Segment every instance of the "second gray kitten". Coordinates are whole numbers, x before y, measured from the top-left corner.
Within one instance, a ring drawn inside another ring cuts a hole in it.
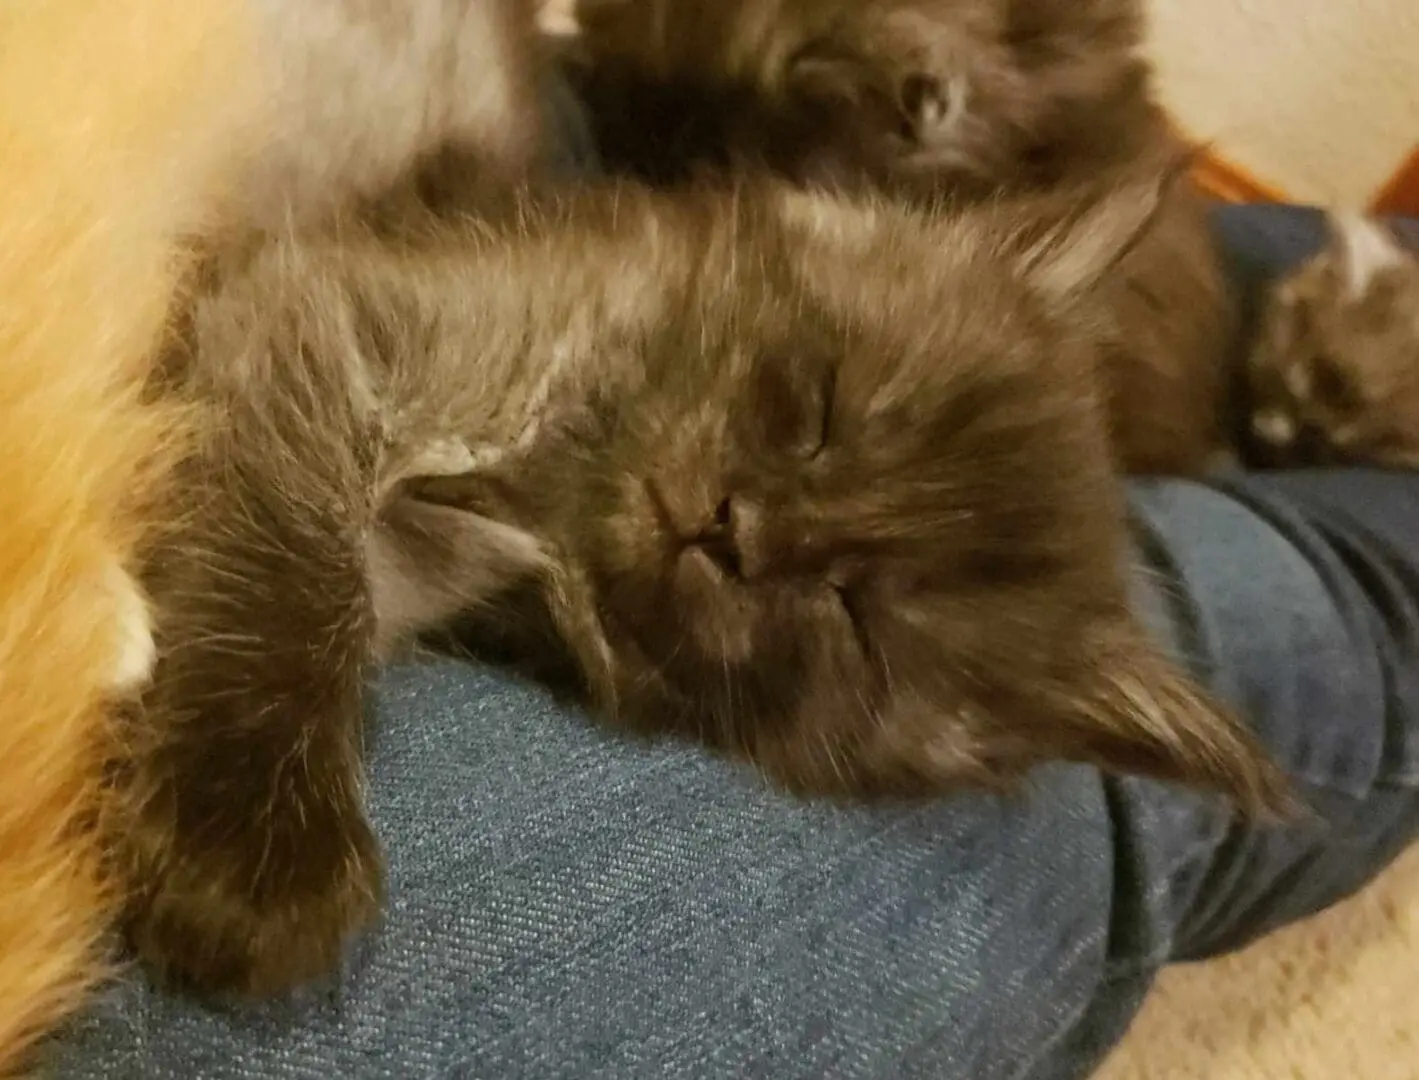
[[[993,199],[1025,193],[1063,193],[1100,178],[1146,177],[1189,150],[1153,98],[1151,67],[1143,51],[1146,23],[1141,0],[579,0],[573,62],[607,167],[663,185],[711,181],[739,170],[766,170],[807,185],[872,188],[921,207],[945,198]],[[1103,353],[1122,468],[1139,473],[1192,473],[1231,456],[1232,438],[1224,417],[1229,382],[1223,362],[1237,323],[1210,230],[1206,203],[1188,185],[1176,184],[1152,226],[1104,282],[1111,333]]]

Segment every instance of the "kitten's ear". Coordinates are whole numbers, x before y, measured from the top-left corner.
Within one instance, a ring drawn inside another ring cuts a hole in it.
[[[872,740],[861,748],[859,789],[947,791],[966,785],[1002,786],[1039,765],[1062,760],[1088,763],[1114,774],[1144,776],[1226,796],[1243,812],[1265,820],[1290,816],[1299,808],[1287,780],[1255,738],[1229,711],[1214,701],[1149,643],[1142,630],[1130,621],[1105,631],[1096,644],[1085,644],[1069,672],[1053,684],[1024,675],[1022,684],[986,692],[980,705],[967,700],[944,708],[910,696],[900,696],[874,726]]]
[[[1379,222],[1361,213],[1350,211],[1333,211],[1328,216],[1328,225],[1349,294],[1357,298],[1363,296],[1376,276],[1385,270],[1405,264],[1407,256],[1397,239]]]
[[[1122,181],[1088,186],[1065,195],[1046,197],[1020,211],[1019,204],[1001,203],[996,211],[1006,217],[1019,216],[1027,223],[1020,234],[1024,247],[1018,263],[1025,276],[1047,299],[1066,306],[1091,292],[1146,235],[1178,186],[1187,183],[1198,151],[1188,149],[1171,156],[1161,167],[1129,176]]]
[[[1292,815],[1299,806],[1285,776],[1243,723],[1148,643],[1140,628],[1118,632],[1118,640],[1099,648],[1090,671],[1080,673],[1080,684],[1060,713],[1060,749],[1066,757],[1094,764],[1109,772],[1140,775],[1223,794],[1248,814],[1270,819]]]

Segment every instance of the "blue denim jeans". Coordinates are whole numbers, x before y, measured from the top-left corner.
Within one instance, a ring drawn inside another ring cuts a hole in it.
[[[1070,1080],[1086,1076],[1128,1024],[1161,964],[1223,952],[1354,891],[1403,849],[1419,822],[1419,476],[1336,472],[1134,484],[1138,600],[1160,637],[1249,718],[1316,808],[1314,818],[1269,830],[1240,825],[1212,802],[1147,781],[1107,779],[1088,767],[1047,767],[1020,798],[961,796],[916,809],[847,809],[807,804],[768,791],[747,773],[688,746],[631,744],[599,731],[534,688],[452,662],[389,671],[381,684],[370,750],[371,812],[389,853],[389,899],[382,927],[354,950],[340,978],[293,1001],[221,1013],[151,991],[137,973],[115,985],[52,1049],[54,1076],[98,1080],[395,1080],[746,1080]],[[1314,214],[1277,209],[1220,212],[1246,290],[1319,239]]]

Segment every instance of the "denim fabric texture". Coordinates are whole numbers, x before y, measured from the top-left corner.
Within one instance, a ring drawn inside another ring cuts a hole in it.
[[[62,1080],[927,1080],[1079,1080],[1121,1035],[1162,963],[1226,951],[1351,892],[1390,861],[1419,826],[1419,478],[1377,473],[1330,473],[1132,485],[1139,540],[1135,580],[1138,603],[1163,641],[1248,717],[1314,803],[1314,818],[1269,831],[1240,827],[1212,802],[1147,781],[1107,781],[1087,767],[1043,768],[1022,798],[962,796],[915,809],[847,809],[805,804],[766,790],[747,772],[686,746],[633,744],[602,732],[534,688],[473,667],[443,663],[390,670],[379,685],[370,745],[370,812],[389,853],[389,898],[382,927],[354,948],[340,977],[291,1001],[221,1013],[152,991],[136,972],[115,985],[52,1046],[51,1073]],[[1218,213],[1246,292],[1319,241],[1319,220],[1308,210],[1261,208]]]

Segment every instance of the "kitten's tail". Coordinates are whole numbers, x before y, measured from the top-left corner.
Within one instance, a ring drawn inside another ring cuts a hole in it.
[[[236,126],[256,103],[237,94],[249,65],[245,4],[234,0],[32,0],[0,7],[0,273],[0,454],[7,468],[0,489],[0,938],[0,1076],[17,1076],[27,1067],[39,1039],[73,1011],[104,968],[99,947],[112,911],[90,822],[99,790],[111,693],[143,674],[152,654],[145,605],[127,570],[142,533],[143,504],[162,478],[165,449],[177,432],[178,418],[142,403],[141,390],[183,267],[181,236],[202,224],[242,142]]]

